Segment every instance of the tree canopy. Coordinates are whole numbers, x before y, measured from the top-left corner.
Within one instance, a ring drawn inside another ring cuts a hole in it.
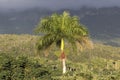
[[[91,48],[91,42],[89,38],[89,33],[87,28],[79,22],[79,18],[77,16],[73,16],[71,17],[69,13],[65,11],[64,10],[63,14],[56,14],[56,13],[50,16],[49,16],[42,18],[35,29],[35,31],[37,34],[41,34],[42,32],[42,38],[41,36],[37,43],[37,48],[38,50],[45,49],[49,48],[54,42],[57,46],[60,46],[61,40],[62,39],[67,42],[70,43],[73,50],[77,49],[78,44],[79,46],[79,47],[82,51],[82,48],[86,47]]]

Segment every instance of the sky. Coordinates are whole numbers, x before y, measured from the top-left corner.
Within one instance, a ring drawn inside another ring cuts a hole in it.
[[[39,7],[43,7],[53,9],[57,9],[68,8],[72,8],[76,9],[74,8],[79,8],[83,6],[92,7],[100,8],[101,7],[109,7],[116,6],[120,6],[120,0],[0,0],[0,10],[5,11],[13,9],[18,10],[22,10],[30,8]]]

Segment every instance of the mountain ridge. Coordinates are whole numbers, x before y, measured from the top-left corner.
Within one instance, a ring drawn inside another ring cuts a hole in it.
[[[72,9],[63,9],[54,11],[47,9],[43,9],[35,8],[22,11],[16,12],[15,11],[8,13],[4,14],[0,13],[0,34],[27,34],[25,33],[29,34],[33,34],[33,30],[39,21],[42,17],[50,15],[54,13],[61,13],[65,10],[69,11],[72,14],[70,15],[75,15],[79,17],[80,17],[80,22],[84,24],[89,29],[90,33],[90,35],[94,38],[98,37],[99,38],[107,38],[120,37],[120,23],[119,25],[120,17],[120,8],[118,7],[99,8],[90,8],[84,7],[76,10]]]

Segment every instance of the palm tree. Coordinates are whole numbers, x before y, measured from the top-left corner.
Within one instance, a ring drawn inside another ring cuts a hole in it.
[[[61,47],[61,56],[63,67],[63,75],[66,71],[66,67],[65,63],[66,57],[64,53],[64,42],[67,42],[72,45],[71,46],[74,51],[78,51],[76,50],[78,45],[80,46],[78,47],[82,50],[83,47],[84,49],[86,45],[89,49],[91,46],[90,40],[89,38],[88,31],[85,27],[84,25],[80,24],[78,17],[76,16],[71,17],[69,13],[65,11],[64,11],[62,15],[56,14],[54,14],[51,16],[46,17],[41,20],[35,29],[35,32],[39,34],[43,33],[41,34],[44,36],[40,37],[40,38],[37,43],[37,48],[38,50],[49,49],[54,43],[58,46]]]

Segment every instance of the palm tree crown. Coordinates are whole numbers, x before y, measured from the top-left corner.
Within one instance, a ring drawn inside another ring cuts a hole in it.
[[[63,12],[63,14],[62,15],[56,14],[54,14],[51,16],[46,17],[41,20],[37,26],[35,30],[37,34],[38,33],[39,34],[40,33],[44,34],[43,35],[39,40],[37,43],[37,46],[38,50],[45,49],[49,47],[54,43],[56,43],[56,45],[60,46],[61,41],[64,40],[71,44],[74,51],[75,48],[76,50],[77,44],[79,44],[81,49],[82,49],[82,47],[86,46],[90,47],[91,44],[90,43],[88,30],[86,29],[84,25],[80,24],[78,17],[76,16],[71,17],[69,13],[67,12]]]

